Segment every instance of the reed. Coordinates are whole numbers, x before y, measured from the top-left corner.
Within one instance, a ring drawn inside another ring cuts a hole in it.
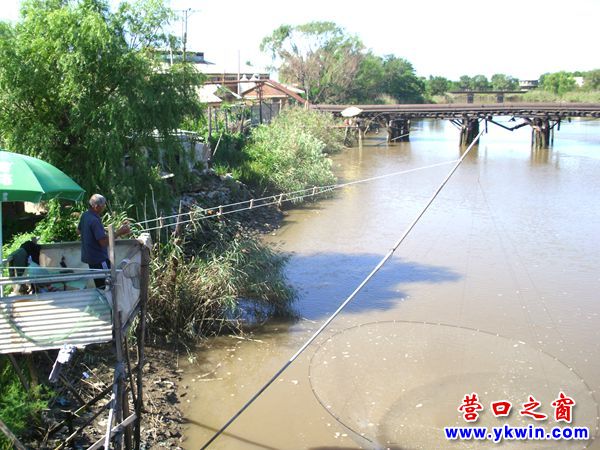
[[[237,224],[216,219],[189,228],[181,238],[175,238],[155,251],[156,256],[153,260],[148,313],[151,332],[155,338],[170,341],[191,341],[207,336],[227,332],[238,332],[247,324],[261,321],[274,315],[292,316],[295,292],[287,282],[283,270],[287,257],[240,229]]]

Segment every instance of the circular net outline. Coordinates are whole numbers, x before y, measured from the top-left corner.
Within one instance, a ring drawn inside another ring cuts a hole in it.
[[[365,435],[346,422],[337,414],[333,411],[333,407],[328,405],[319,395],[314,385],[314,371],[315,359],[325,344],[350,331],[374,325],[385,324],[404,324],[434,326],[438,326],[479,333],[517,343],[515,339],[500,334],[476,328],[436,322],[403,320],[387,320],[362,323],[335,332],[319,345],[309,360],[309,383],[314,396],[323,409],[338,423],[352,434],[353,439],[368,448],[402,449],[406,448],[403,444],[397,443],[379,444],[376,440]],[[558,363],[581,382],[595,405],[595,428],[590,431],[590,438],[586,441],[572,441],[584,444],[581,448],[588,448],[597,438],[600,433],[600,405],[593,390],[579,373],[561,360],[543,349],[538,348],[532,350]],[[481,445],[488,441],[476,441],[465,441],[466,444],[474,444],[478,448],[486,448]],[[454,442],[456,448],[460,448],[460,442]],[[541,441],[550,444],[557,441]],[[515,441],[522,444],[528,441]],[[497,447],[498,443],[494,443],[493,448]],[[457,406],[461,400],[457,398]],[[509,443],[505,441],[499,445]]]

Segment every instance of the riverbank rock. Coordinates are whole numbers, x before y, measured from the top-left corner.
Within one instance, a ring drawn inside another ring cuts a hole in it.
[[[252,191],[249,187],[235,179],[229,174],[219,175],[212,169],[205,169],[194,173],[194,182],[190,185],[190,189],[183,194],[182,201],[184,213],[198,207],[205,209],[241,202],[246,202],[253,198],[261,197]],[[281,210],[275,205],[256,207],[251,210],[242,211],[227,215],[227,219],[237,221],[241,227],[248,231],[263,233],[267,233],[279,227],[283,217]],[[248,205],[239,205],[241,209]]]

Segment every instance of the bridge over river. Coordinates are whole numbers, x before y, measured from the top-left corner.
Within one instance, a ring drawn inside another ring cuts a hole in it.
[[[561,120],[575,118],[600,118],[600,103],[504,103],[502,104],[410,104],[388,105],[310,105],[313,109],[341,115],[343,111],[350,112],[355,125],[361,133],[374,124],[388,128],[388,141],[408,138],[411,120],[424,118],[449,120],[461,130],[460,144],[469,144],[479,132],[479,126],[482,121],[486,127],[489,122],[511,131],[526,126],[532,126],[532,145],[537,148],[546,148],[552,143],[554,129],[560,129]],[[515,122],[514,126],[508,127],[494,120],[497,116],[512,116]]]

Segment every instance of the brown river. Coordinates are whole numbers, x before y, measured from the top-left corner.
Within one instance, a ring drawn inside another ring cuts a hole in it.
[[[600,121],[575,121],[562,124],[551,149],[533,151],[530,146],[531,131],[528,126],[511,133],[492,124],[397,251],[360,293],[288,369],[209,447],[216,449],[442,449],[527,448],[532,449],[599,448],[600,345]],[[361,147],[347,149],[332,158],[340,183],[381,177],[338,190],[333,197],[290,210],[282,227],[265,239],[291,255],[286,274],[298,291],[299,320],[268,323],[243,339],[227,336],[212,339],[185,369],[182,405],[187,421],[185,449],[198,449],[269,380],[369,274],[417,216],[461,154],[458,144],[459,131],[446,121],[413,122],[410,141],[387,146],[384,134],[368,137]],[[485,427],[483,439],[448,439],[446,427]],[[549,439],[556,428],[562,439]],[[528,434],[515,437],[517,428]]]

